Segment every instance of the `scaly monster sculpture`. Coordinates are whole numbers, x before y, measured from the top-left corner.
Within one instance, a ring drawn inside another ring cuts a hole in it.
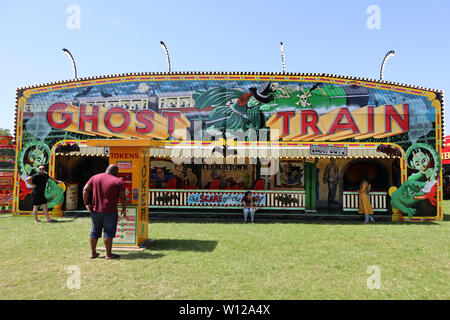
[[[409,218],[415,215],[416,209],[412,207],[419,201],[427,199],[427,194],[433,195],[433,189],[435,188],[437,179],[441,168],[441,160],[436,150],[428,144],[418,143],[409,147],[405,155],[406,160],[412,155],[412,159],[407,164],[408,168],[419,171],[409,176],[406,182],[401,185],[392,195],[391,202],[391,206],[407,214]],[[430,153],[433,158],[434,165],[430,166],[431,160],[426,151]],[[431,204],[435,202],[429,196]]]
[[[50,178],[47,182],[45,192],[45,196],[48,201],[47,206],[49,209],[54,207],[56,205],[63,203],[64,199],[64,192],[62,188],[56,183],[52,180]]]

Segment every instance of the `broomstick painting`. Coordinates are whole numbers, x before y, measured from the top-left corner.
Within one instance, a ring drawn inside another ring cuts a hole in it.
[[[216,88],[201,92],[197,91],[193,93],[193,98],[197,109],[201,109],[210,106],[216,107],[209,113],[209,118],[206,124],[206,130],[216,130],[221,131],[223,135],[227,129],[232,130],[241,130],[245,131],[249,129],[255,129],[257,133],[260,128],[265,128],[266,119],[263,113],[260,109],[261,105],[269,103],[274,98],[269,93],[271,89],[271,82],[266,82],[257,88],[253,87],[249,88],[249,92],[244,92],[240,90],[231,88]]]
[[[277,110],[286,109],[293,110],[306,108],[310,109],[323,108],[327,109],[348,105],[362,107],[367,105],[369,98],[368,89],[354,85],[340,87],[321,83],[316,83],[310,88],[284,86],[268,81],[263,83],[258,87],[250,87],[247,92],[238,89],[221,87],[202,91],[195,91],[192,95],[196,108],[201,109],[208,107],[214,107],[206,123],[206,131],[218,131],[225,135],[225,130],[240,130],[245,131],[252,128],[258,133],[259,129],[266,128],[266,120]]]

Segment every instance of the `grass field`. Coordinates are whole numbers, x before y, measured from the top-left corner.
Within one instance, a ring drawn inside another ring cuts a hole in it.
[[[89,240],[90,218],[61,218],[58,223],[33,223],[33,218],[4,215],[0,217],[0,299],[204,299],[208,300],[225,299],[295,299],[450,299],[450,222],[428,223],[381,223],[366,225],[359,222],[259,222],[245,225],[240,221],[150,222],[149,238],[157,240],[142,252],[122,252],[119,260],[105,260],[103,251],[98,259],[90,260]],[[369,266],[376,266],[380,272],[380,289],[368,289]],[[67,280],[74,276],[67,270],[74,267],[80,272],[80,288],[68,289]],[[450,201],[445,201],[445,213],[450,212]]]

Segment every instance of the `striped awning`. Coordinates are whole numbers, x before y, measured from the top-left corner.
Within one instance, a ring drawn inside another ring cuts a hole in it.
[[[262,142],[256,141],[252,142],[242,141],[189,141],[167,140],[165,141],[155,141],[150,144],[150,156],[165,158],[222,158],[226,157],[237,158],[328,158],[334,157],[339,158],[399,158],[406,153],[398,146],[388,143],[327,143],[301,142],[266,141]],[[105,157],[109,155],[109,148],[104,146],[89,146],[86,144],[79,144],[80,152],[58,153],[54,154],[59,155],[88,156],[103,156]],[[318,153],[313,150],[319,148],[329,148],[331,152]],[[392,150],[396,151],[393,155],[379,150]]]
[[[103,156],[101,157],[106,157],[110,154],[104,150],[108,150],[103,147],[95,147],[83,145],[80,145],[80,151],[75,152],[59,153],[55,153],[55,155],[60,156],[89,156],[98,157]]]
[[[289,142],[285,143],[281,142],[253,142],[238,142],[233,145],[222,145],[215,143],[203,143],[194,144],[191,142],[184,143],[168,143],[164,145],[150,149],[150,155],[156,157],[181,158],[188,158],[192,157],[197,158],[225,157],[252,158],[328,158],[332,157],[347,158],[399,158],[405,153],[401,150],[394,156],[377,150],[379,145],[374,143],[369,144],[365,143],[359,143],[319,144],[309,143]],[[311,149],[318,146],[324,147],[331,147],[334,152],[317,154]]]

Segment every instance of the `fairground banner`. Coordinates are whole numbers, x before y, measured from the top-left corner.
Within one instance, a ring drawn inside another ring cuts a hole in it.
[[[394,143],[403,157],[412,183],[405,186],[406,190],[398,190],[403,194],[415,194],[412,199],[394,201],[392,206],[413,216],[411,206],[428,195],[434,199],[443,199],[436,193],[443,192],[435,186],[440,185],[442,134],[442,91],[364,79],[312,74],[201,73],[169,74],[150,74],[146,73],[85,79],[18,89],[16,115],[17,169],[22,187],[25,177],[36,172],[38,165],[49,163],[52,147],[60,140],[115,139],[134,138],[139,139],[215,141],[221,139],[243,141],[293,141],[323,143],[333,146],[333,142],[346,143]],[[16,197],[24,198],[17,191]]]

